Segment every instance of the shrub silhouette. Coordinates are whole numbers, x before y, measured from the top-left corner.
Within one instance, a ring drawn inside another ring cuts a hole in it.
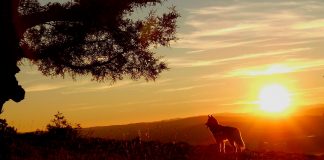
[[[8,125],[8,124],[6,120],[7,119],[0,119],[0,137],[6,138],[8,137],[12,137],[17,134],[17,130],[13,127]]]
[[[56,112],[58,113],[54,115],[54,119],[51,120],[51,123],[46,126],[48,131],[47,133],[50,138],[59,139],[63,139],[70,140],[78,138],[80,136],[79,131],[81,128],[80,124],[75,124],[77,125],[73,126],[67,121],[65,117],[61,112]]]
[[[10,154],[10,145],[12,144],[13,140],[17,134],[17,130],[13,127],[8,125],[6,119],[0,119],[0,159],[8,159],[8,157]]]

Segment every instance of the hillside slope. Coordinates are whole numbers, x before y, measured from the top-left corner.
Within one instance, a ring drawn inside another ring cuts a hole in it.
[[[224,114],[216,115],[215,116],[222,125],[234,126],[240,129],[242,133],[242,136],[248,148],[254,150],[273,150],[291,152],[324,153],[324,123],[323,125],[324,117],[322,116],[298,116],[290,118],[273,118],[259,117],[242,114],[234,114],[228,115]],[[83,133],[92,137],[97,137],[109,139],[117,139],[124,140],[131,139],[135,137],[139,137],[143,140],[151,140],[163,142],[186,142],[193,145],[203,145],[215,143],[214,142],[213,136],[204,124],[208,116],[197,116],[197,117],[160,121],[159,122],[141,123],[130,124],[87,128],[83,130]]]

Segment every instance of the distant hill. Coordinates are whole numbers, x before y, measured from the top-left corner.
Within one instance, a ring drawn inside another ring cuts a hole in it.
[[[166,120],[162,121],[145,123],[137,123],[125,125],[118,125],[88,128],[84,129],[84,133],[88,133],[92,136],[96,137],[112,139],[131,139],[138,136],[145,140],[157,140],[163,142],[183,141],[188,142],[192,144],[206,144],[213,141],[212,137],[207,129],[204,125],[206,118],[205,116],[199,116],[197,117],[186,118],[180,119]],[[202,136],[197,136],[198,134],[202,134]]]
[[[248,148],[254,150],[262,150],[266,151],[270,150],[279,151],[309,153],[324,153],[324,116],[314,115],[297,116],[289,118],[277,118],[261,117],[244,114],[216,114],[215,116],[222,125],[234,126],[240,129],[243,137]],[[207,115],[201,116],[186,118],[160,121],[156,122],[142,123],[137,123],[125,125],[118,125],[97,127],[87,128],[83,129],[83,133],[90,136],[111,139],[118,139],[125,140],[132,139],[135,137],[139,137],[143,140],[151,140],[163,142],[186,142],[193,145],[205,145],[215,143],[212,135],[205,125],[207,119]]]

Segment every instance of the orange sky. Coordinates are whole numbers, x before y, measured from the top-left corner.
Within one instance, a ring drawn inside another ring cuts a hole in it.
[[[79,77],[76,82],[67,77],[63,79],[59,77],[44,77],[37,70],[37,66],[31,66],[27,60],[21,66],[22,71],[16,76],[27,92],[25,100],[20,103],[9,102],[5,104],[4,111],[1,117],[6,119],[20,131],[29,131],[37,129],[43,129],[57,111],[63,112],[70,121],[80,124],[84,127],[103,125],[122,124],[134,122],[150,121],[222,112],[249,112],[258,109],[257,101],[261,88],[269,84],[275,83],[284,86],[291,95],[291,106],[298,106],[322,103],[324,85],[324,48],[322,44],[324,39],[324,2],[319,0],[311,1],[284,1],[276,0],[275,2],[248,0],[238,1],[232,0],[217,1],[211,0],[202,1],[192,0],[176,0],[165,4],[165,8],[175,4],[181,15],[179,21],[178,35],[180,39],[172,44],[170,48],[159,48],[155,51],[164,56],[171,69],[163,73],[155,82],[133,81],[126,78],[114,84],[92,82],[90,77]]]

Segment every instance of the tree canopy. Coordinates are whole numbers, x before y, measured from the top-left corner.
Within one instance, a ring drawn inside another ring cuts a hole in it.
[[[173,7],[168,12],[158,16],[153,10],[143,19],[136,20],[131,19],[129,15],[137,8],[142,7],[153,6],[162,3],[162,0],[75,0],[63,4],[57,3],[50,3],[43,6],[36,0],[2,0],[1,15],[1,25],[6,27],[0,29],[2,37],[9,40],[0,46],[8,51],[1,58],[8,59],[7,63],[1,65],[0,74],[5,75],[5,83],[1,84],[5,89],[0,92],[0,103],[12,99],[18,102],[24,98],[24,91],[18,83],[14,75],[20,71],[16,63],[23,58],[29,59],[33,64],[37,65],[40,71],[46,76],[64,76],[68,75],[74,78],[78,75],[91,75],[95,81],[108,81],[112,82],[123,79],[125,76],[135,79],[143,78],[147,80],[155,80],[161,72],[167,69],[166,63],[160,60],[162,59],[149,49],[153,46],[169,46],[170,42],[176,39],[176,21],[179,15]],[[9,88],[6,84],[13,84]]]
[[[48,133],[46,134],[52,138],[65,139],[74,139],[79,137],[80,135],[80,131],[81,127],[80,124],[77,124],[73,125],[69,123],[65,117],[61,112],[56,112],[58,113],[54,115],[54,119],[51,120],[51,123],[46,126]]]

